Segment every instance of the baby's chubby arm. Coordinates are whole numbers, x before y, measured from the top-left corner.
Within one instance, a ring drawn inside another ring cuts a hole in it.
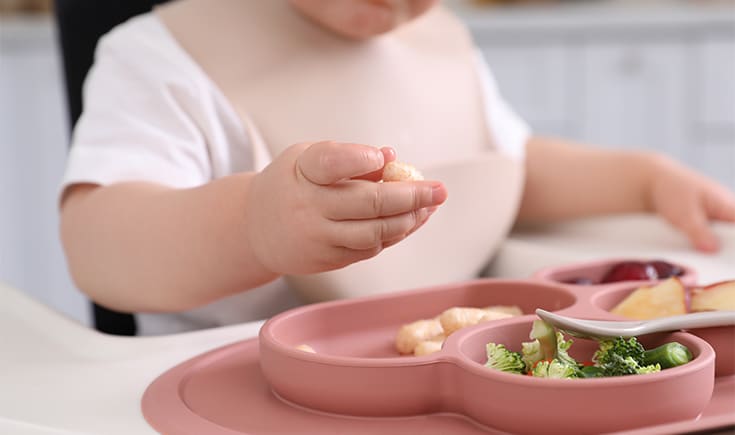
[[[285,274],[303,274],[333,270],[376,255],[383,249],[402,240],[426,222],[433,210],[445,201],[448,192],[440,182],[428,181],[378,183],[384,164],[395,159],[393,149],[332,142],[291,145],[260,173],[238,173],[192,189],[175,189],[147,182],[130,182],[101,187],[96,185],[75,185],[66,192],[62,205],[62,239],[72,275],[78,286],[95,301],[111,308],[128,311],[174,311],[192,308],[241,291],[256,287]]]
[[[519,217],[520,221],[544,221],[614,213],[647,212],[656,213],[686,234],[694,246],[701,251],[712,252],[718,250],[718,241],[709,227],[709,220],[735,222],[735,196],[724,187],[662,155],[650,152],[600,149],[548,138],[534,137],[527,144],[526,181]]]

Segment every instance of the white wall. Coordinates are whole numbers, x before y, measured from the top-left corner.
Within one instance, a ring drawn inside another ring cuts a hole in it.
[[[53,32],[47,20],[22,22],[0,21],[0,280],[24,291],[54,308],[84,323],[88,323],[89,315],[86,299],[75,289],[68,275],[58,236],[58,217],[56,207],[57,187],[62,176],[66,156],[68,131],[61,71]]]

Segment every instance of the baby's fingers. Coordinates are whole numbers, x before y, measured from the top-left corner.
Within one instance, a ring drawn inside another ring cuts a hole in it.
[[[314,143],[304,150],[298,158],[296,163],[297,169],[302,176],[312,183],[320,185],[329,185],[339,181],[379,171],[385,163],[385,156],[382,150],[371,146],[351,143],[342,143],[330,141]]]
[[[715,185],[705,198],[705,206],[708,216],[712,220],[717,220],[725,222],[735,222],[735,194],[721,186]]]
[[[700,208],[694,208],[677,223],[681,230],[687,235],[691,242],[697,250],[705,252],[716,252],[719,248],[719,243],[717,238],[710,227],[708,219],[704,211]]]
[[[709,190],[705,191],[700,206],[699,202],[678,220],[674,219],[676,224],[685,232],[696,249],[705,252],[715,252],[719,250],[719,243],[718,239],[710,227],[710,220],[719,220],[727,222],[735,222],[735,197],[728,191],[725,188],[712,184]]]
[[[334,222],[332,226],[331,237],[334,245],[356,250],[380,249],[386,246],[404,238],[427,220],[431,213],[430,209],[424,208],[415,211],[393,216],[376,219]]]
[[[326,190],[319,195],[318,200],[322,205],[324,216],[332,220],[368,219],[404,214],[427,207],[434,207],[443,203],[447,198],[447,192],[445,186],[438,182],[402,182],[380,183],[347,182]]]

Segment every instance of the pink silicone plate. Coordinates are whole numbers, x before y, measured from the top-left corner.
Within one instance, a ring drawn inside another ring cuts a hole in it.
[[[650,335],[641,339],[647,347],[676,339],[690,348],[696,358],[686,365],[655,374],[605,379],[563,380],[540,379],[502,373],[482,367],[485,344],[490,341],[502,343],[515,350],[527,338],[534,315],[485,323],[455,332],[439,352],[425,357],[398,356],[393,344],[398,327],[415,320],[433,317],[451,306],[519,305],[526,314],[538,308],[589,318],[614,318],[605,308],[595,305],[593,296],[600,292],[631,288],[629,283],[587,287],[528,280],[492,280],[488,279],[388,295],[310,305],[289,311],[270,319],[262,329],[258,347],[253,339],[219,349],[179,365],[157,379],[145,393],[142,405],[147,420],[157,429],[166,434],[319,433],[596,433],[630,430],[640,427],[695,430],[735,424],[732,403],[735,392],[734,376],[714,377],[714,352],[708,343],[695,335],[684,333]],[[579,339],[572,348],[574,356],[581,360],[590,359],[593,344]],[[316,355],[295,349],[298,344],[308,344],[316,350]]]

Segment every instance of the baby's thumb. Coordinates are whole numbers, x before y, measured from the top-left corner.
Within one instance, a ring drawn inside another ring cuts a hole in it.
[[[338,181],[355,177],[377,171],[383,167],[385,160],[384,154],[380,149],[366,145],[350,143],[342,143],[329,141],[315,143],[306,148],[296,161],[297,168],[306,179],[313,183],[321,185],[328,185]]]
[[[697,250],[710,253],[716,252],[719,248],[719,243],[717,238],[710,227],[709,221],[703,209],[696,209],[690,213],[686,220],[682,221],[680,227],[683,232],[687,235],[691,242]]]

